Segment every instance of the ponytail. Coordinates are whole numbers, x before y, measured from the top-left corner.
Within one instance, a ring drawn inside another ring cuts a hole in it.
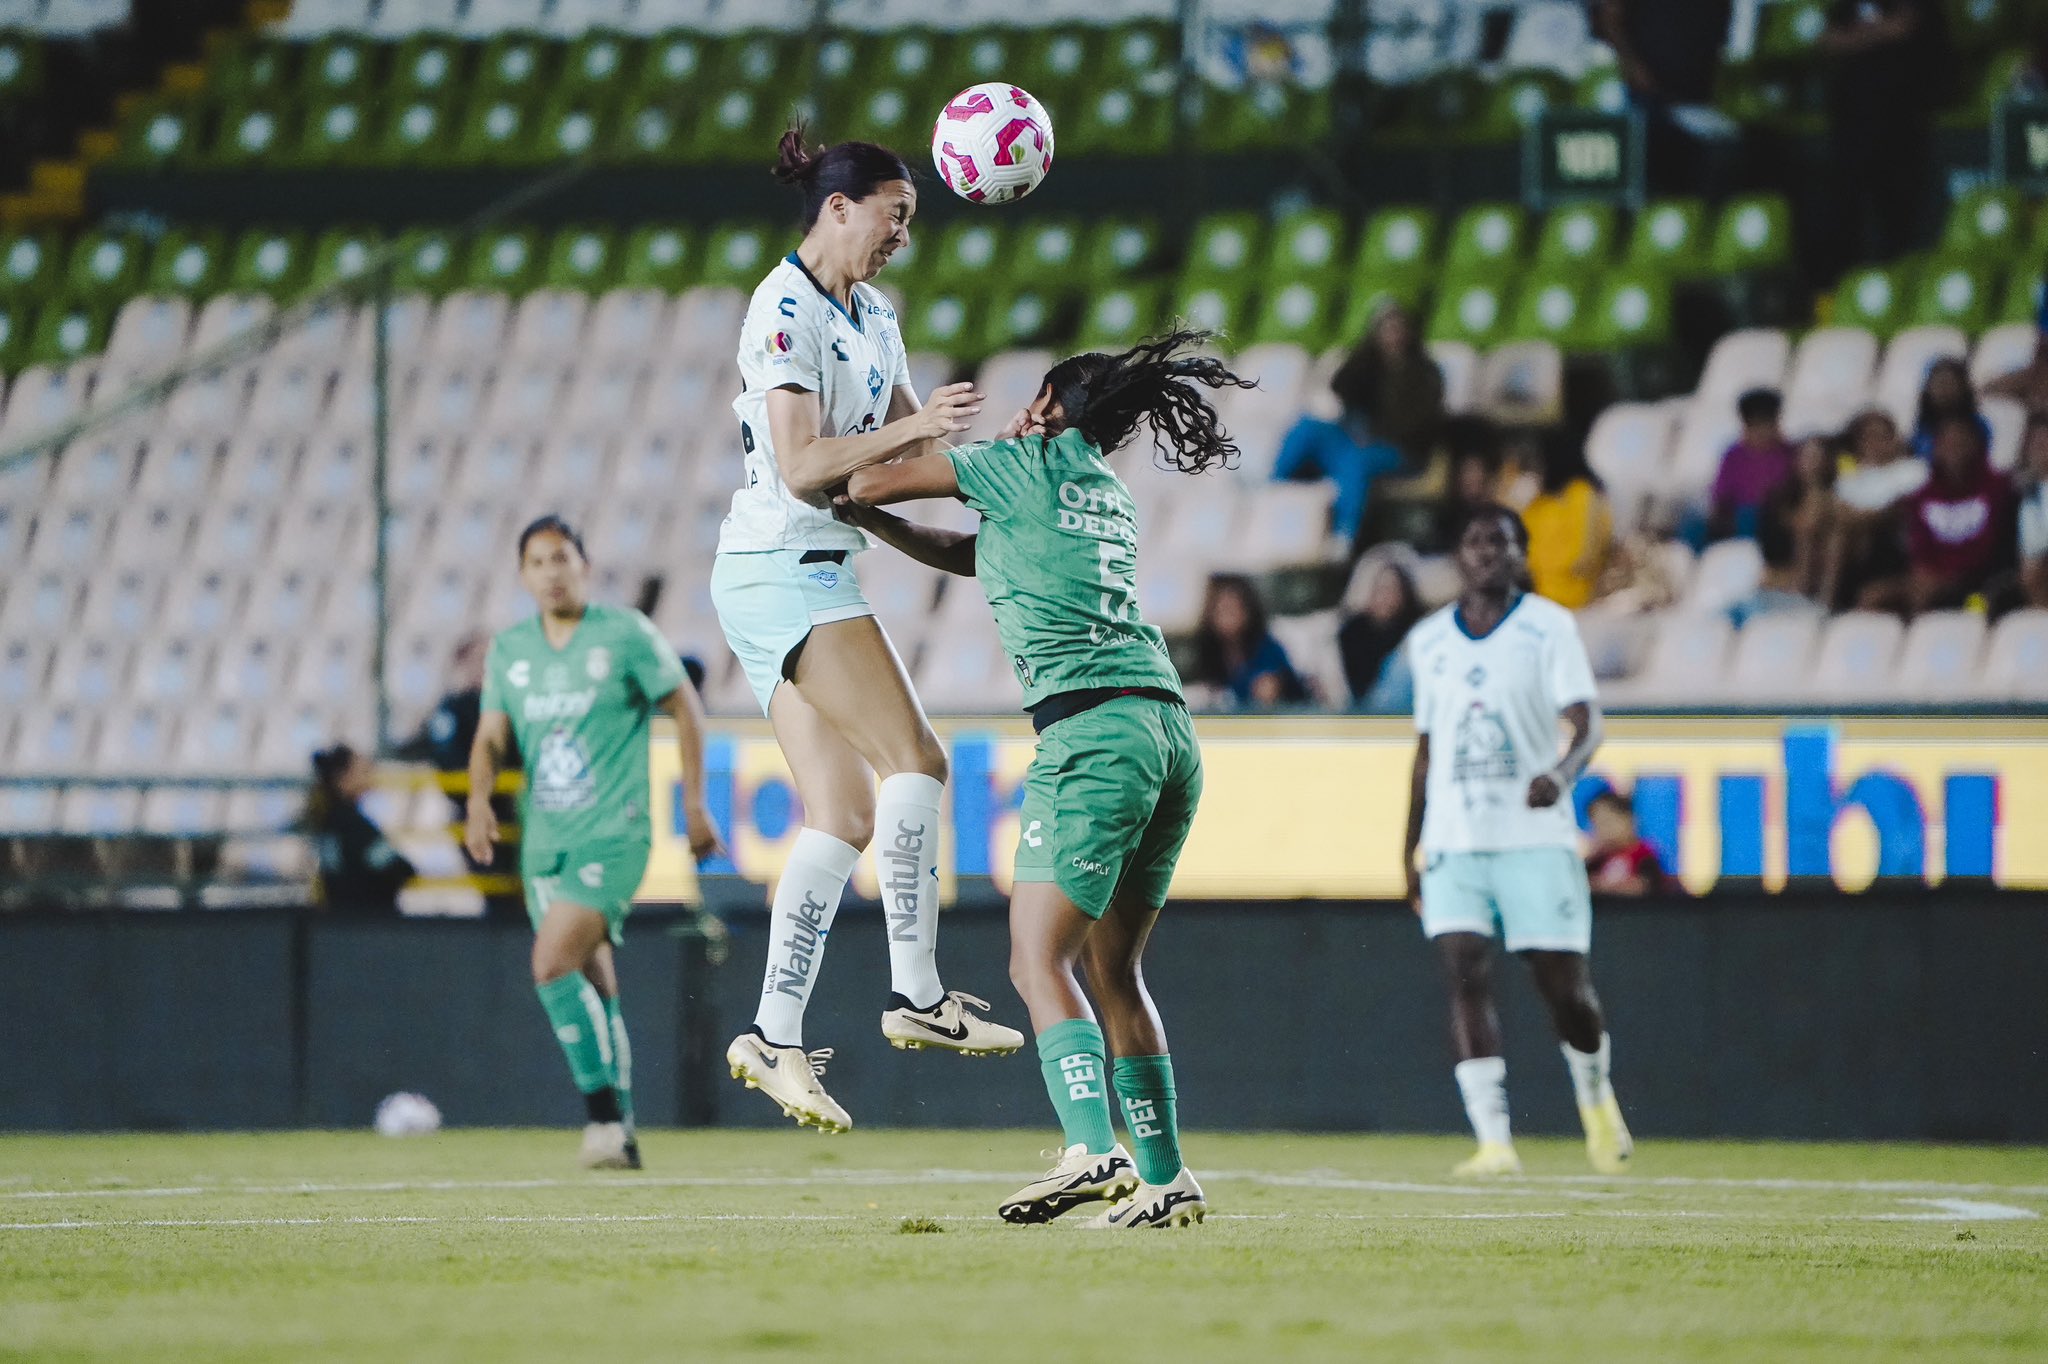
[[[1195,350],[1213,339],[1210,332],[1183,328],[1141,342],[1121,354],[1088,353],[1060,362],[1044,377],[1070,428],[1079,429],[1105,456],[1128,442],[1142,420],[1151,424],[1157,461],[1164,467],[1192,474],[1235,463],[1241,451],[1220,426],[1214,406],[1201,389],[1254,388],[1256,383],[1236,375],[1214,357],[1181,353]]]
[[[868,142],[846,142],[827,147],[807,146],[808,126],[800,119],[781,136],[772,175],[779,183],[799,189],[803,196],[801,222],[806,233],[814,226],[826,200],[836,193],[856,202],[864,200],[881,185],[893,181],[913,181],[912,173],[898,153]]]

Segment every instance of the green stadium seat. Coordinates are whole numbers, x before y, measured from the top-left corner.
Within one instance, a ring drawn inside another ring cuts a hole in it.
[[[25,363],[35,323],[35,306],[26,300],[0,299],[0,372],[11,376],[19,371]]]
[[[307,53],[300,75],[300,87],[305,98],[316,100],[371,93],[378,84],[378,47],[352,34],[334,34],[316,43]]]
[[[1025,35],[1017,30],[983,29],[962,34],[955,42],[950,57],[949,68],[958,72],[956,91],[948,91],[947,96],[974,84],[1013,78],[1010,73],[1021,68]]]
[[[1790,263],[1792,247],[1789,206],[1777,195],[1749,195],[1732,198],[1723,208],[1717,222],[1709,255],[1709,268],[1713,273],[1725,275],[1784,266]]]
[[[686,146],[691,161],[709,163],[729,163],[767,159],[769,154],[760,132],[771,95],[748,87],[733,86],[704,92],[697,116],[687,135]]]
[[[678,97],[666,92],[632,96],[620,108],[602,145],[602,156],[606,161],[626,163],[676,163],[687,160],[689,125],[681,111],[684,107]]]
[[[397,259],[393,272],[394,289],[401,292],[416,292],[439,296],[459,287],[461,281],[458,269],[460,241],[456,232],[439,228],[414,228],[402,233],[396,244]]]
[[[555,83],[558,89],[567,92],[588,92],[606,97],[613,96],[623,83],[636,76],[644,56],[641,45],[624,34],[605,31],[593,31],[569,44],[563,56]]]
[[[2036,322],[2040,308],[2043,285],[2043,272],[2037,269],[2015,269],[2010,275],[1995,312],[1994,321],[2001,323]]]
[[[413,166],[438,164],[447,158],[451,137],[452,120],[447,105],[439,100],[422,96],[405,100],[395,105],[374,137],[372,158],[378,165]]]
[[[585,225],[561,229],[548,241],[540,273],[540,283],[546,287],[579,291],[594,295],[612,288],[618,275],[621,255],[619,244],[611,230],[601,226]]]
[[[798,78],[799,65],[793,46],[778,34],[758,30],[722,44],[718,50],[709,74],[719,84],[745,87],[766,91],[778,86],[787,86]]]
[[[1546,219],[1538,239],[1534,260],[1535,267],[1584,275],[1607,268],[1612,263],[1617,237],[1616,213],[1611,206],[1600,204],[1569,204],[1553,210]]]
[[[1013,235],[1002,265],[1004,276],[1032,288],[1056,294],[1076,291],[1081,285],[1083,236],[1075,223],[1062,220],[1038,220],[1020,227]]]
[[[1107,154],[1125,156],[1161,155],[1172,149],[1173,138],[1171,97],[1134,86],[1116,85],[1096,89],[1060,113],[1057,125],[1061,148],[1082,155]]]
[[[1548,110],[1569,106],[1572,96],[1571,89],[1561,77],[1549,71],[1524,70],[1511,73],[1495,85],[1486,97],[1473,131],[1477,136],[1490,140],[1516,140]]]
[[[262,294],[281,299],[296,293],[303,286],[311,265],[311,253],[304,234],[295,230],[259,230],[246,232],[237,242],[230,257],[227,274],[227,287],[230,292]]]
[[[1760,8],[1755,49],[1757,58],[1768,61],[1804,62],[1812,56],[1828,22],[1828,0],[1780,0]]]
[[[1340,276],[1347,246],[1345,224],[1337,211],[1325,209],[1305,209],[1288,214],[1275,224],[1271,236],[1265,273],[1268,280],[1332,281]]]
[[[884,84],[862,89],[852,103],[847,124],[848,136],[892,147],[908,147],[928,139],[933,114],[932,101],[924,96],[918,87]]]
[[[1107,220],[1096,225],[1088,237],[1083,256],[1082,276],[1096,284],[1121,284],[1135,277],[1156,272],[1164,257],[1164,239],[1157,223],[1141,220]]]
[[[2004,187],[1980,186],[1958,197],[1950,208],[1939,248],[1944,255],[1980,260],[2018,255],[2025,241],[2027,223],[2025,201],[2017,191]]]
[[[1329,340],[1351,345],[1365,335],[1376,313],[1385,305],[1397,304],[1413,315],[1419,314],[1428,292],[1427,281],[1409,278],[1391,280],[1383,279],[1371,281],[1360,280],[1349,290]]]
[[[1438,222],[1434,212],[1421,207],[1401,206],[1379,210],[1367,221],[1362,232],[1353,269],[1354,282],[1363,290],[1399,289],[1412,284],[1414,293],[1419,294],[1434,270]]]
[[[639,93],[682,93],[696,88],[706,73],[713,54],[713,47],[703,35],[680,31],[662,34],[649,43],[633,81]]]
[[[977,310],[980,325],[972,346],[972,358],[979,358],[1005,350],[1033,347],[1048,343],[1057,335],[1061,311],[1059,300],[1039,289],[1024,289],[1008,297],[987,299]]]
[[[1081,324],[1078,347],[1083,350],[1121,350],[1158,331],[1164,299],[1164,287],[1156,283],[1117,285],[1098,290],[1091,295]]]
[[[1441,289],[1427,329],[1428,339],[1435,341],[1460,341],[1481,349],[1490,347],[1505,338],[1511,302],[1500,283],[1483,278],[1463,280]]]
[[[701,254],[696,239],[688,229],[673,225],[647,225],[634,230],[624,242],[620,264],[620,283],[626,287],[659,289],[671,293],[678,293],[696,282],[701,262]]]
[[[49,303],[39,311],[24,355],[24,363],[60,365],[98,354],[104,350],[110,329],[111,309],[104,304],[76,298]]]
[[[226,36],[208,61],[207,80],[210,93],[242,101],[286,97],[296,89],[298,44],[270,39],[253,32],[240,32]]]
[[[1243,276],[1257,268],[1265,244],[1263,226],[1255,215],[1247,212],[1210,214],[1197,222],[1191,235],[1182,272],[1183,278],[1190,280],[1228,279]]]
[[[573,160],[590,155],[610,143],[608,124],[608,105],[589,91],[572,92],[549,105],[539,116],[532,151],[542,161]]]
[[[1171,298],[1172,317],[1189,326],[1218,334],[1225,349],[1237,349],[1251,328],[1253,296],[1249,282],[1219,277],[1197,277],[1183,280]]]
[[[1913,271],[1902,265],[1859,269],[1844,276],[1836,289],[1833,325],[1863,328],[1881,337],[1887,337],[1907,325],[1909,304],[1913,290]]]
[[[375,130],[372,124],[370,103],[362,99],[345,97],[308,107],[300,124],[296,141],[280,159],[289,164],[305,166],[360,165],[373,157]]]
[[[31,98],[39,92],[43,83],[44,67],[42,44],[37,40],[22,33],[0,33],[0,106]]]
[[[525,293],[535,286],[542,263],[538,234],[531,228],[503,227],[480,232],[470,243],[465,264],[465,287],[515,294]]]
[[[1914,293],[1908,318],[1913,325],[1943,325],[1957,327],[1971,336],[1991,325],[1995,298],[1991,271],[1979,265],[1948,261],[1934,264],[1924,272]]]
[[[957,357],[964,356],[979,343],[974,326],[977,303],[967,295],[951,290],[940,289],[925,292],[910,304],[902,320],[903,339],[908,350],[935,352]]]
[[[225,278],[227,255],[224,235],[216,229],[174,230],[164,235],[153,249],[146,269],[145,292],[199,298],[218,292]]]
[[[64,276],[64,291],[75,302],[99,306],[110,306],[137,292],[143,277],[145,250],[140,240],[124,232],[100,230],[86,233],[76,239],[69,254]]]
[[[932,280],[952,288],[983,292],[995,280],[1007,277],[1006,265],[1009,259],[1005,229],[994,216],[979,214],[957,220],[940,232],[929,256],[920,262],[922,271]]]
[[[1139,84],[1172,82],[1180,44],[1171,25],[1153,20],[1120,25],[1097,38],[1092,35],[1088,47],[1092,55],[1087,70],[1089,79],[1115,83],[1128,82]]]
[[[1591,304],[1591,289],[1577,272],[1546,271],[1532,273],[1523,283],[1504,335],[1510,341],[1533,340],[1547,341],[1565,350],[1578,350],[1587,327]]]
[[[1603,273],[1598,282],[1598,290],[1582,331],[1582,340],[1590,349],[1612,353],[1640,347],[1664,345],[1672,336],[1672,288],[1669,278],[1650,271],[1625,268]]]
[[[1066,25],[1027,30],[1021,37],[1022,52],[1009,74],[993,78],[1015,82],[1041,99],[1056,98],[1078,86],[1090,67],[1090,48],[1097,45],[1114,46],[1113,39],[1104,42],[1108,35],[1095,35]],[[1136,84],[1136,73],[1106,62],[1098,75],[1101,83]]]
[[[393,95],[400,99],[424,98],[439,102],[449,99],[464,86],[466,77],[465,46],[442,35],[422,34],[408,39],[398,46],[391,62],[389,84]]]
[[[515,96],[483,99],[471,106],[456,136],[453,155],[458,165],[504,166],[535,160],[534,124],[537,116],[531,105]]]
[[[57,234],[48,231],[20,230],[0,236],[0,297],[43,297],[54,291],[63,272],[64,253]]]
[[[1345,337],[1338,330],[1342,314],[1340,307],[1341,297],[1331,289],[1297,280],[1266,289],[1260,301],[1250,339],[1255,343],[1287,342],[1316,352]]]
[[[1625,111],[1629,105],[1627,86],[1617,67],[1610,65],[1589,70],[1575,82],[1572,88],[1571,103],[1577,109],[1617,114]]]
[[[1287,84],[1262,83],[1240,90],[1211,89],[1203,93],[1196,129],[1198,144],[1209,150],[1234,153],[1297,147],[1322,140],[1329,131],[1330,111],[1328,92]]]
[[[777,256],[775,245],[778,240],[766,229],[758,225],[728,224],[713,230],[706,240],[701,263],[700,283],[715,285],[729,285],[750,293],[772,266]]]
[[[194,152],[198,139],[199,120],[188,102],[175,98],[160,97],[143,102],[122,125],[115,157],[116,163],[137,168],[161,168],[181,163]]]
[[[382,234],[371,228],[336,227],[323,232],[313,244],[308,284],[312,289],[321,289],[363,278],[386,244]]]
[[[1444,277],[1460,279],[1518,267],[1522,264],[1528,223],[1527,211],[1515,204],[1494,203],[1476,205],[1462,213],[1453,225],[1443,268]]]
[[[878,81],[914,88],[922,88],[945,83],[949,73],[941,63],[944,50],[942,40],[932,31],[919,28],[906,28],[876,36],[868,41],[862,60],[863,69],[873,73]],[[943,99],[956,92],[948,89],[937,97]]]
[[[204,156],[210,164],[226,167],[262,167],[276,163],[295,137],[286,108],[278,104],[262,104],[222,110],[212,143]]]
[[[1636,214],[1626,257],[1628,266],[1657,272],[1675,279],[1695,278],[1707,270],[1706,208],[1702,200],[1681,198],[1652,201]]]
[[[529,34],[507,33],[488,42],[479,57],[470,87],[473,97],[480,100],[499,99],[522,101],[534,100],[551,87],[558,46]]]

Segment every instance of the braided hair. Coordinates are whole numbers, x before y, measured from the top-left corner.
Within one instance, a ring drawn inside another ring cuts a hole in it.
[[[1216,410],[1201,389],[1254,388],[1255,382],[1236,375],[1213,357],[1187,353],[1209,342],[1210,332],[1183,328],[1141,342],[1120,354],[1086,353],[1061,361],[1043,379],[1061,409],[1065,427],[1080,430],[1105,456],[1128,442],[1141,421],[1149,421],[1160,466],[1192,474],[1234,463],[1241,451],[1219,424]]]

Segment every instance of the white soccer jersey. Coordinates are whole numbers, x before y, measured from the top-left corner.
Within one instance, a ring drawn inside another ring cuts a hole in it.
[[[854,285],[854,308],[850,314],[820,286],[792,252],[755,289],[741,332],[738,358],[744,389],[732,405],[740,421],[746,483],[735,495],[720,532],[720,552],[770,551],[795,548],[861,550],[868,545],[862,531],[834,520],[827,500],[805,501],[788,492],[776,461],[767,415],[767,393],[775,387],[794,386],[819,394],[825,436],[851,436],[873,431],[885,423],[892,391],[909,383],[907,358],[895,312],[881,292],[862,282]]]
[[[1548,809],[1528,809],[1525,796],[1532,778],[1554,767],[1561,751],[1559,712],[1572,704],[1596,699],[1596,684],[1573,617],[1563,606],[1533,594],[1524,594],[1492,632],[1476,640],[1465,631],[1455,605],[1437,611],[1416,625],[1407,643],[1414,680],[1415,723],[1431,745],[1421,843],[1428,853],[1495,851],[1555,846],[1575,849],[1579,838],[1569,793]]]

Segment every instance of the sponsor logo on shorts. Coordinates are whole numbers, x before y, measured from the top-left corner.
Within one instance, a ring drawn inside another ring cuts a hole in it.
[[[1043,825],[1042,821],[1033,820],[1022,834],[1023,841],[1032,848],[1043,847],[1044,841],[1041,832]]]
[[[807,576],[826,590],[835,590],[840,581],[840,574],[834,569],[822,568]]]
[[[1090,874],[1100,876],[1109,876],[1109,868],[1101,862],[1076,856],[1072,860],[1072,865],[1077,869]]]
[[[890,942],[916,942],[919,911],[919,884],[918,867],[926,847],[927,825],[912,826],[900,821],[892,846],[881,849],[880,858],[889,873],[882,887]]]
[[[765,993],[781,993],[802,1002],[826,934],[824,923],[828,907],[808,891],[796,912],[797,923],[790,936],[780,944],[787,954],[779,961],[771,956]]]

